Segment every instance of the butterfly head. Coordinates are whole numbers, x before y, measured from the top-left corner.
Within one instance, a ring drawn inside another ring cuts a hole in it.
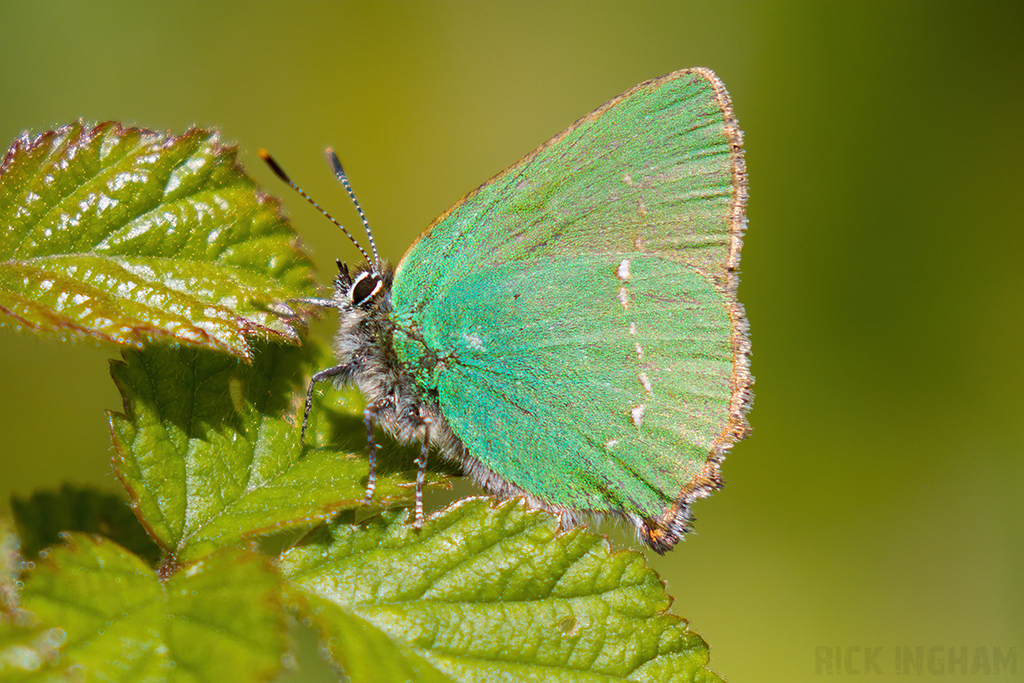
[[[392,276],[390,269],[369,264],[360,264],[353,273],[349,271],[348,265],[338,260],[339,275],[336,277],[334,298],[336,305],[340,310],[363,311],[382,307],[389,298]]]

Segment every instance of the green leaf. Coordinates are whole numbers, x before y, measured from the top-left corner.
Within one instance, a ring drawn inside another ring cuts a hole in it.
[[[13,527],[11,520],[4,518],[0,518],[0,611],[9,618],[12,613],[18,606],[18,599],[17,582],[22,569],[22,558],[20,552],[20,540]]]
[[[637,552],[610,553],[606,541],[579,528],[559,534],[557,518],[540,511],[527,511],[519,500],[491,506],[486,498],[467,499],[429,518],[420,533],[403,523],[403,514],[390,513],[359,526],[336,525],[322,529],[282,556],[279,569],[294,588],[309,597],[309,611],[331,652],[353,680],[383,682],[435,676],[432,680],[589,682],[623,680],[652,682],[721,680],[708,667],[708,645],[679,617],[668,613],[670,602],[662,583]],[[389,641],[393,654],[383,662]]]
[[[308,594],[301,597],[307,612],[321,635],[321,641],[327,643],[330,654],[341,666],[348,680],[358,683],[365,681],[380,683],[415,681],[419,683],[451,683],[459,679],[447,676],[416,651],[398,649],[393,639],[373,623],[325,599]]]
[[[62,658],[62,648],[66,642],[66,635],[62,629],[50,628],[35,624],[18,624],[0,619],[0,680],[5,682],[24,681],[42,681],[65,682],[82,680],[82,672],[79,666]]]
[[[22,545],[22,554],[33,559],[43,548],[58,543],[58,534],[63,531],[77,531],[102,534],[153,564],[159,559],[161,553],[133,513],[124,495],[100,491],[90,487],[80,487],[65,483],[61,485],[59,492],[39,490],[26,499],[12,495],[11,506],[17,522]]]
[[[309,367],[309,349],[262,343],[256,345],[252,365],[202,349],[153,347],[140,352],[124,352],[124,362],[112,362],[111,372],[124,398],[125,414],[108,413],[115,449],[113,468],[128,490],[136,514],[159,545],[171,553],[172,561],[183,563],[251,536],[299,527],[309,527],[334,515],[338,510],[361,506],[365,493],[368,465],[364,456],[331,449],[304,450],[300,445],[297,417]],[[373,504],[376,508],[409,503],[412,491],[406,484],[411,477],[380,468]]]
[[[67,638],[61,654],[84,668],[91,680],[144,682],[191,681],[268,680],[279,671],[286,641],[286,611],[282,608],[279,577],[267,559],[259,554],[228,548],[174,573],[164,584],[141,559],[102,537],[76,533],[67,535],[68,545],[48,550],[24,579],[23,604],[45,625],[63,630]]]
[[[55,680],[66,681],[76,679],[67,663],[60,665],[60,649],[66,641],[66,634],[60,629],[46,627],[37,623],[33,615],[21,606],[19,585],[23,564],[19,550],[19,539],[10,520],[0,518],[0,680],[8,681]]]
[[[313,294],[312,263],[298,248],[294,231],[278,211],[278,202],[263,195],[235,161],[237,149],[219,144],[217,133],[194,128],[179,136],[105,123],[90,128],[79,122],[30,138],[26,132],[9,150],[0,170],[0,323],[69,339],[91,337],[139,347],[146,340],[165,338],[192,345],[222,349],[244,358],[251,356],[247,336],[298,341],[287,321],[288,310],[278,302]]]

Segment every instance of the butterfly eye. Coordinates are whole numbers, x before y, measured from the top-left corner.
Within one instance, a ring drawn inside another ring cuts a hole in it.
[[[383,285],[382,281],[379,275],[371,272],[364,272],[357,276],[349,292],[349,296],[351,301],[354,306],[361,306],[365,304],[381,290]]]

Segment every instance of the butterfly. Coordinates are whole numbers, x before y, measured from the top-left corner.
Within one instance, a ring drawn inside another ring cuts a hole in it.
[[[741,135],[725,87],[712,71],[695,67],[641,83],[580,120],[452,206],[420,235],[393,270],[378,257],[370,230],[336,155],[328,149],[328,159],[358,209],[369,236],[370,254],[346,231],[365,259],[351,270],[340,262],[332,298],[302,301],[338,310],[339,324],[333,347],[337,364],[316,373],[309,384],[303,422],[304,434],[317,382],[353,383],[366,398],[364,420],[371,450],[367,500],[373,498],[377,423],[402,443],[419,442],[415,520],[420,525],[425,466],[432,449],[460,464],[465,474],[497,497],[524,496],[531,505],[557,513],[566,528],[596,514],[627,519],[647,545],[661,554],[673,547],[691,525],[691,503],[721,486],[720,464],[731,445],[750,432],[746,416],[752,401],[747,321],[736,294],[747,190]],[[315,205],[263,150],[259,152],[279,176]]]

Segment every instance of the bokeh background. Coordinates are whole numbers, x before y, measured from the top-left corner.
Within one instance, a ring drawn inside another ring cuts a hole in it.
[[[77,119],[122,121],[178,132],[193,124],[218,127],[265,189],[281,197],[327,283],[335,257],[354,258],[335,229],[281,186],[255,155],[266,146],[299,182],[351,226],[357,220],[321,156],[329,144],[340,152],[385,254],[396,261],[419,231],[460,196],[608,99],[641,81],[684,67],[711,66],[727,84],[745,135],[751,194],[740,294],[751,319],[756,398],[751,439],[737,445],[724,465],[727,488],[696,505],[697,532],[666,557],[650,557],[676,599],[674,609],[712,644],[712,666],[732,681],[786,682],[849,678],[905,680],[893,662],[896,647],[980,648],[1016,652],[1016,674],[978,677],[945,663],[939,680],[1018,680],[1024,673],[1024,63],[1024,2],[718,2],[0,3],[0,142]],[[116,349],[38,340],[0,329],[0,499],[69,481],[115,488],[104,409],[121,407],[105,363]],[[821,668],[819,646],[853,653],[842,674]],[[329,670],[302,657],[292,680],[328,680]],[[882,648],[877,671],[864,677],[859,648]]]

